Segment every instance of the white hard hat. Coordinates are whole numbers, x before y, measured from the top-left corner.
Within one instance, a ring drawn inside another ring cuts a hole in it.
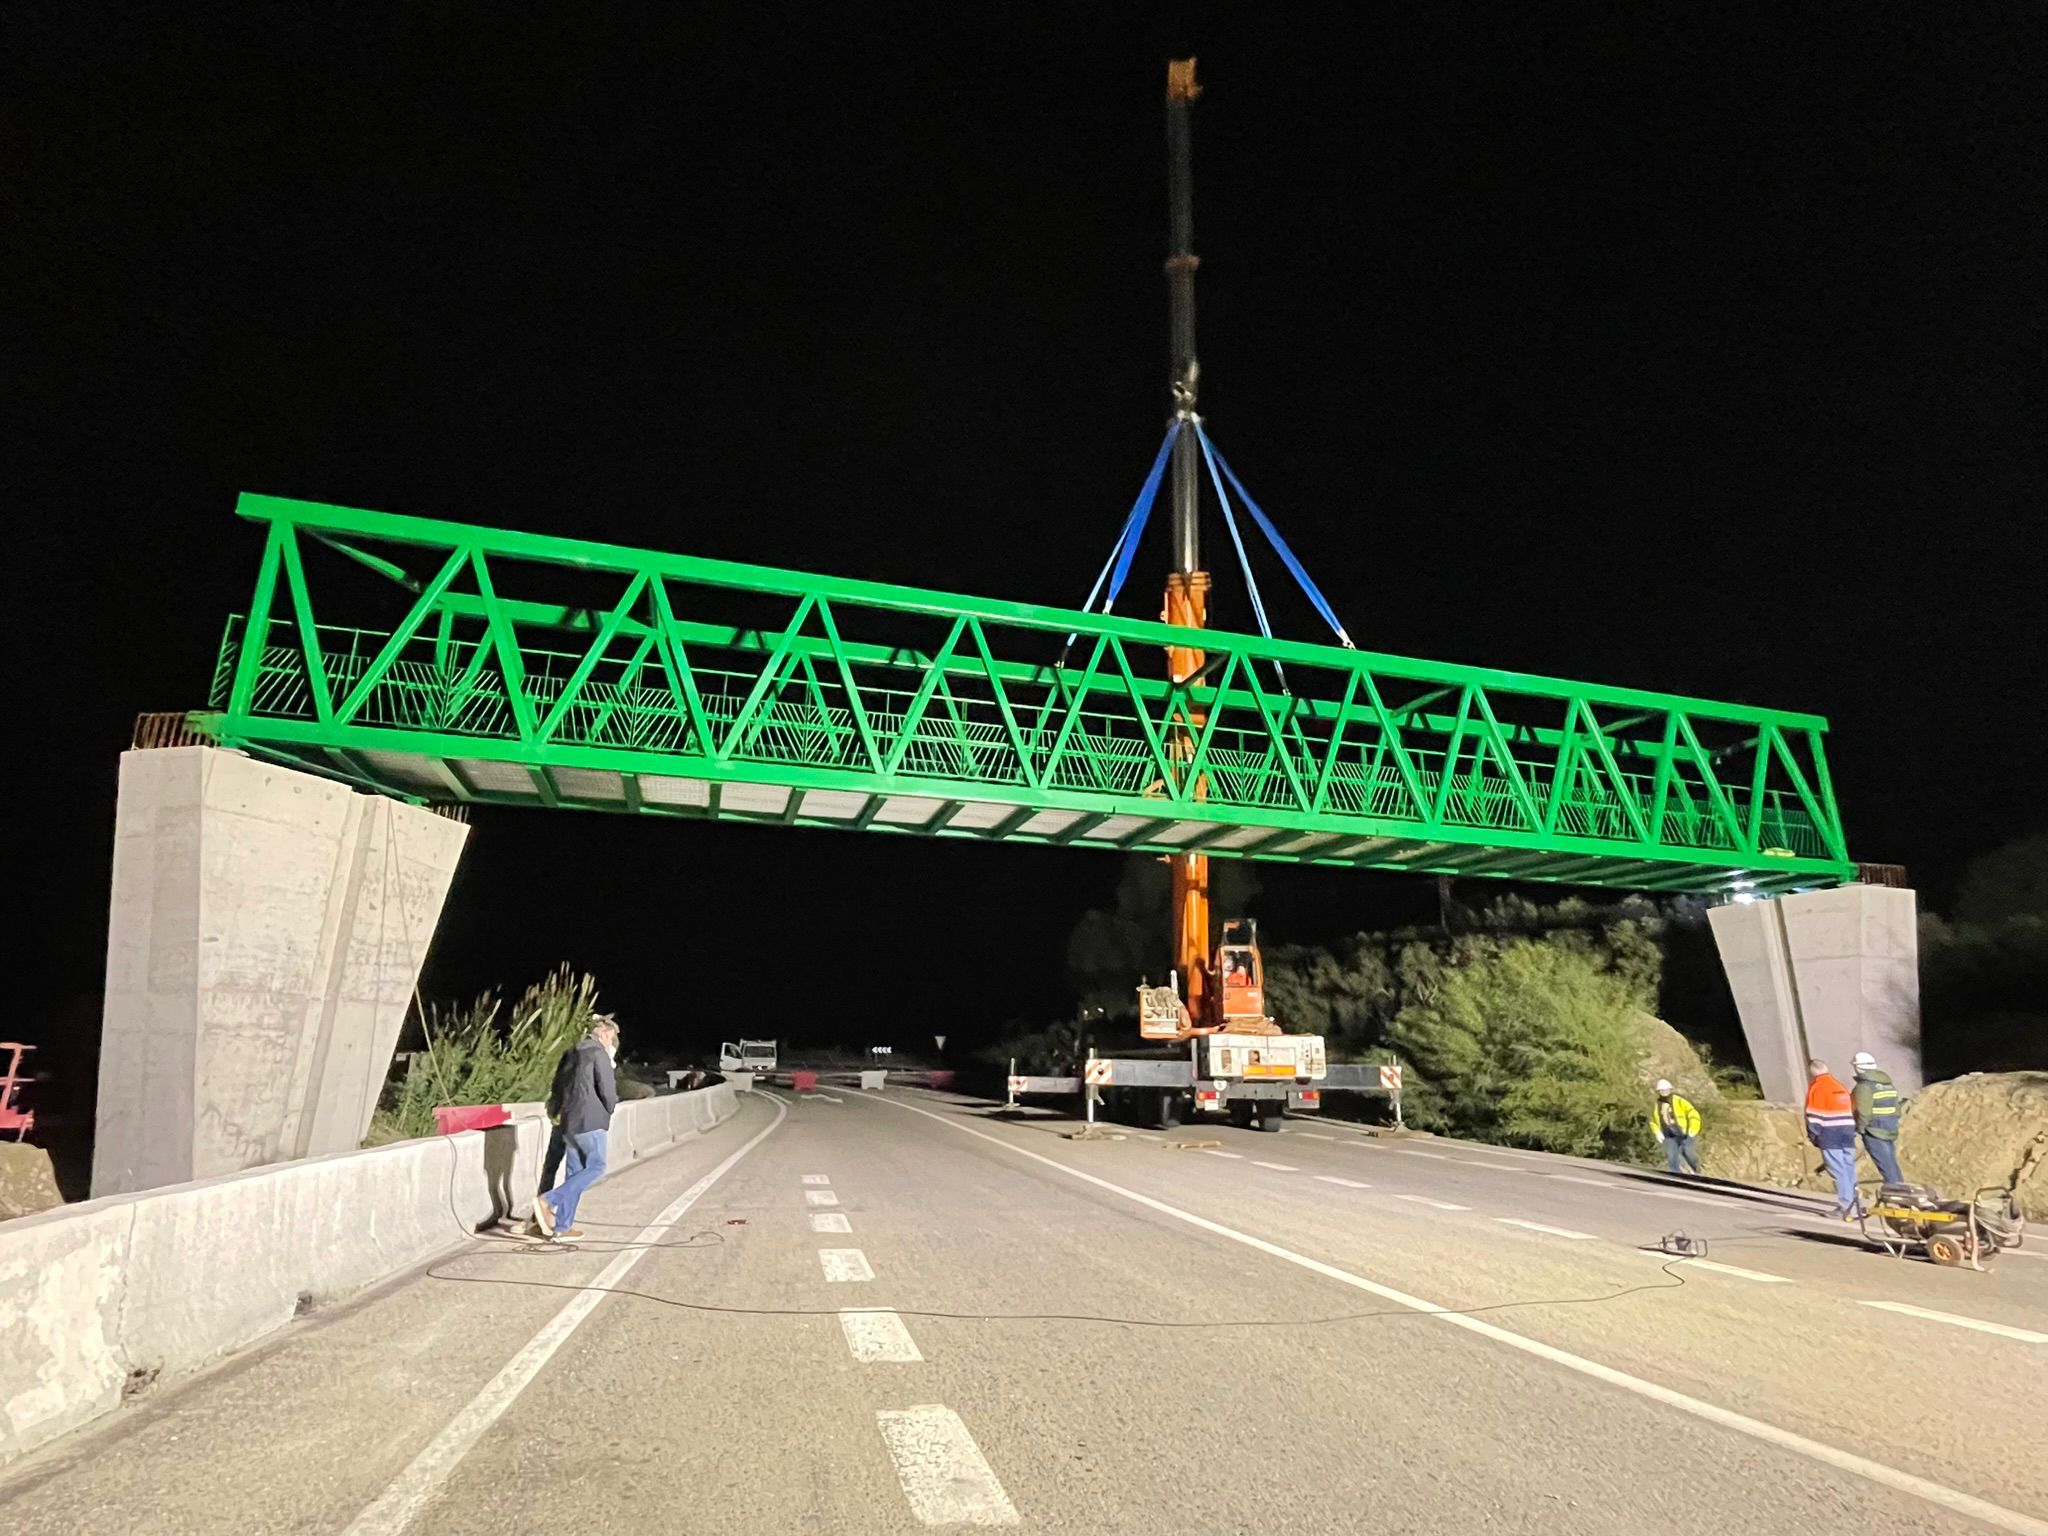
[[[1857,1069],[1874,1069],[1877,1065],[1876,1058],[1869,1052],[1857,1052],[1853,1059],[1853,1066]]]
[[[1669,1080],[1659,1079],[1655,1086],[1656,1092],[1661,1095],[1670,1094],[1673,1090],[1673,1086]]]

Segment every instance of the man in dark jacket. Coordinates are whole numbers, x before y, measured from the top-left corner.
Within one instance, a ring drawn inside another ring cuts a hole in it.
[[[573,1238],[582,1234],[573,1226],[580,1197],[606,1171],[606,1138],[617,1099],[614,1065],[619,1033],[615,1019],[601,1015],[578,1045],[565,1052],[557,1068],[547,1107],[561,1137],[566,1177],[552,1192],[544,1190],[535,1199],[535,1220],[544,1236]]]
[[[1852,1106],[1856,1129],[1865,1150],[1887,1184],[1904,1183],[1896,1149],[1901,1107],[1900,1097],[1888,1074],[1878,1068],[1874,1056],[1860,1051],[1854,1058],[1854,1079]]]

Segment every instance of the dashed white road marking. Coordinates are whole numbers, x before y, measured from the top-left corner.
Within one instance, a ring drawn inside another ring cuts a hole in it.
[[[1908,1304],[1888,1301],[1863,1300],[1862,1305],[1983,1332],[2034,1344],[2048,1344],[2048,1333],[2040,1332],[1937,1311]]]
[[[941,1405],[925,1405],[877,1412],[877,1422],[913,1516],[925,1525],[1015,1526],[1021,1518],[958,1414]]]
[[[1296,1167],[1267,1161],[1253,1160],[1255,1166],[1275,1171],[1292,1172],[1300,1171]]]
[[[1318,1181],[1349,1188],[1359,1189],[1372,1188],[1369,1183],[1336,1176],[1324,1175],[1315,1176]]]
[[[812,1231],[818,1233],[834,1233],[845,1234],[851,1232],[850,1222],[845,1214],[837,1212],[811,1213],[809,1220]]]
[[[1599,1188],[1613,1189],[1621,1187],[1613,1181],[1567,1174],[1557,1174],[1549,1176],[1561,1182],[1567,1182]]]
[[[2048,1536],[2048,1521],[1853,1453],[1586,1358],[1490,1322],[1449,1309],[1154,1198],[960,1122],[951,1116],[896,1102],[897,1109],[927,1117],[953,1129],[1193,1227],[1416,1312],[1427,1314],[1450,1326],[1686,1414],[2020,1536]]]
[[[923,1361],[921,1353],[896,1311],[883,1309],[843,1309],[840,1314],[840,1321],[849,1347],[855,1359],[863,1363],[906,1363]]]
[[[1595,1240],[1594,1235],[1532,1221],[1517,1218],[1497,1217],[1496,1222],[1569,1239],[1590,1241]]]
[[[806,1174],[801,1177],[802,1184],[809,1186],[829,1186],[831,1181],[828,1176],[821,1174]]]
[[[1311,1139],[1328,1142],[1337,1139],[1327,1134],[1301,1131],[1293,1133],[1300,1136],[1304,1139]]]
[[[1163,1138],[1159,1136],[1142,1133],[1137,1133],[1137,1139],[1148,1142],[1155,1143],[1161,1142]]]
[[[1516,1165],[1466,1158],[1456,1159],[1462,1166],[1471,1166],[1519,1173],[1526,1173],[1532,1171]]]
[[[1407,1202],[1422,1204],[1443,1210],[1456,1211],[1470,1210],[1467,1206],[1441,1201],[1432,1198],[1410,1194],[1399,1194],[1394,1197]]]
[[[1240,1154],[1213,1148],[1200,1148],[1199,1151],[1206,1155],[1233,1160],[1240,1160]]]
[[[1439,1160],[1450,1160],[1446,1154],[1416,1150],[1407,1148],[1395,1148],[1390,1149],[1405,1155],[1428,1158]]]
[[[1650,1190],[1645,1192],[1654,1197],[1684,1201],[1711,1206],[1725,1211],[1740,1209],[1740,1205],[1723,1199],[1668,1190]]]
[[[467,1454],[615,1286],[657,1245],[657,1239],[743,1158],[784,1121],[787,1108],[771,1095],[762,1095],[775,1105],[775,1119],[682,1193],[640,1232],[633,1246],[617,1256],[555,1314],[407,1465],[394,1481],[347,1526],[344,1536],[396,1536],[408,1528]]]
[[[1730,1265],[1706,1259],[1687,1259],[1685,1263],[1694,1267],[1762,1283],[1794,1283],[1790,1278]]]
[[[835,1192],[828,1190],[806,1190],[805,1195],[806,1201],[809,1205],[822,1207],[829,1206],[835,1206],[839,1204],[839,1198]]]
[[[845,1102],[841,1099],[820,1094],[814,1096],[818,1102],[839,1105]]]
[[[827,1282],[862,1282],[874,1280],[874,1273],[863,1251],[856,1248],[820,1249],[818,1255],[824,1278]]]

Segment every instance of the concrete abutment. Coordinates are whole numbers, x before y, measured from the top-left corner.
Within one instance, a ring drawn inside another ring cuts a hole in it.
[[[356,1149],[369,1123],[469,828],[429,811],[209,745],[124,752],[120,767],[92,1194],[97,1197],[208,1178],[277,1161]]]

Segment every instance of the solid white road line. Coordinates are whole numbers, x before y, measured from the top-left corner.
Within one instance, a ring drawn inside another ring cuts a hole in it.
[[[2048,1522],[1686,1394],[1504,1328],[1480,1318],[1456,1312],[1138,1192],[932,1111],[897,1102],[893,1107],[934,1120],[961,1134],[974,1137],[1198,1229],[1419,1313],[1429,1314],[1443,1323],[1721,1427],[1915,1497],[2018,1536],[2048,1536]]]
[[[1240,1154],[1213,1148],[1198,1148],[1203,1154],[1231,1160],[1241,1160]]]
[[[1407,1202],[1422,1204],[1443,1210],[1456,1211],[1470,1210],[1468,1206],[1439,1201],[1432,1198],[1409,1194],[1399,1194],[1394,1197]]]
[[[1596,1240],[1594,1235],[1516,1218],[1496,1217],[1497,1222],[1525,1229],[1574,1240]]]
[[[843,1309],[840,1314],[842,1329],[854,1358],[863,1363],[905,1363],[922,1361],[922,1355],[898,1314],[892,1310]]]
[[[993,1526],[1018,1524],[1020,1517],[958,1414],[940,1405],[926,1405],[877,1413],[878,1425],[913,1515],[923,1524]]]
[[[1255,1166],[1275,1171],[1292,1172],[1300,1171],[1296,1167],[1267,1161],[1253,1160]]]
[[[1349,1188],[1359,1189],[1372,1188],[1369,1183],[1336,1176],[1319,1175],[1314,1177],[1319,1181]]]
[[[828,1282],[866,1282],[874,1279],[874,1273],[863,1251],[856,1248],[820,1249],[818,1255],[824,1279]]]
[[[806,1174],[801,1177],[802,1184],[809,1186],[829,1186],[831,1181],[828,1176],[821,1174]]]
[[[839,1199],[836,1193],[829,1190],[806,1190],[805,1195],[807,1203],[812,1206],[822,1207],[835,1206],[839,1204]]]
[[[1865,1300],[1861,1304],[1871,1307],[1992,1334],[2034,1344],[2048,1344],[2048,1333],[2041,1332],[1955,1315],[1898,1302]]]
[[[850,1222],[845,1214],[837,1212],[820,1212],[811,1214],[809,1218],[811,1230],[817,1233],[833,1233],[846,1234],[851,1232]]]
[[[479,1392],[346,1529],[342,1536],[395,1536],[407,1528],[448,1479],[465,1455],[502,1415],[602,1300],[653,1248],[664,1233],[745,1156],[782,1123],[787,1109],[769,1095],[775,1106],[775,1119],[680,1195],[640,1232],[633,1246],[611,1261],[587,1286],[579,1291]]]

